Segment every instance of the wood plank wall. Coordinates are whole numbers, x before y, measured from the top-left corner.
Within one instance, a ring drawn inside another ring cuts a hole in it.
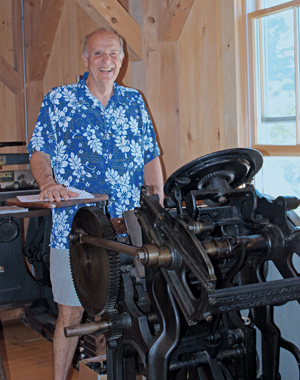
[[[216,151],[224,148],[223,92],[222,73],[221,26],[220,3],[216,1],[196,1],[191,12],[178,42],[178,72],[180,103],[180,134],[181,162],[186,163],[201,155]]]
[[[230,103],[230,99],[236,99],[236,69],[231,63],[235,61],[236,47],[231,42],[235,35],[235,30],[233,25],[236,0],[226,0],[226,4],[230,1],[230,7],[224,10],[224,0],[118,0],[142,30],[143,55],[141,60],[126,60],[118,81],[124,85],[137,88],[145,97],[154,123],[162,153],[165,180],[175,170],[184,164],[198,157],[216,150],[234,147],[241,143],[239,138],[238,119],[239,110],[236,101]],[[29,75],[34,63],[29,59],[36,44],[36,34],[41,16],[45,14],[42,0],[24,0],[25,50],[28,140],[32,133],[43,96],[53,87],[63,84],[74,83],[85,70],[81,57],[83,37],[102,24],[108,24],[104,17],[95,18],[88,14],[86,6],[107,5],[104,0],[48,0],[47,4],[55,10],[63,6],[43,78],[39,80]],[[0,141],[12,141],[26,138],[24,110],[24,96],[22,63],[21,8],[22,0],[0,0],[0,66],[2,57],[15,71],[11,73],[18,79],[19,89],[15,93],[0,80]],[[164,28],[162,14],[167,16],[169,6],[171,13],[169,29]],[[6,152],[25,151],[24,147],[6,149]],[[229,42],[232,49],[224,51]],[[114,5],[117,0],[111,0],[107,3]],[[18,51],[14,51],[14,46],[18,46]],[[232,76],[235,81],[229,81]]]
[[[17,59],[14,53],[14,35],[16,35],[13,25],[12,20],[14,9],[14,1],[0,1],[0,55],[2,69],[6,65],[8,70],[5,73],[6,78],[12,79],[16,76],[16,85],[14,90],[10,88],[9,83],[4,84],[0,81],[0,102],[1,106],[0,111],[0,121],[1,141],[23,140],[25,136],[24,137],[23,128],[19,129],[16,127],[19,121],[20,111],[22,112],[23,104],[19,103],[21,88],[19,87],[20,83],[19,79],[22,78],[22,54]],[[11,151],[10,147],[7,152]]]

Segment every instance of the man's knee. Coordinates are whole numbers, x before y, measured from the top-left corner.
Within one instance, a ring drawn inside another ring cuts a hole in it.
[[[64,326],[80,323],[83,313],[84,309],[80,306],[70,306],[58,304],[58,312],[59,310],[58,316],[59,320],[63,323]]]

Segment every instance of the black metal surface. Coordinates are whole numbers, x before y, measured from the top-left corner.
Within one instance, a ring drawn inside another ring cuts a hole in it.
[[[41,260],[37,261],[37,256],[44,256],[37,253],[41,247],[36,247],[36,257],[32,256],[32,263],[34,268],[35,276],[29,273],[28,269],[24,261],[21,228],[21,221],[9,215],[5,215],[0,220],[0,305],[4,305],[14,303],[26,301],[31,301],[37,299],[52,299],[52,295],[49,276],[49,263],[47,268],[46,263]],[[29,243],[29,237],[31,233],[35,233],[36,229],[38,229],[38,225],[34,226],[30,224],[28,228],[27,242]],[[44,243],[49,250],[49,239]],[[44,234],[44,228],[40,233]],[[27,257],[30,257],[29,252]]]
[[[19,146],[23,146],[27,144],[26,143],[25,141],[15,141],[13,142],[0,142],[0,148],[5,147]]]
[[[167,180],[164,187],[165,194],[169,197],[173,196],[177,178],[186,178],[190,179],[190,182],[182,187],[181,192],[184,197],[189,191],[199,189],[199,182],[205,178],[209,179],[211,175],[221,171],[222,174],[226,173],[224,177],[233,189],[243,184],[252,179],[262,166],[263,160],[261,153],[255,150],[246,148],[241,148],[239,149],[229,149],[215,152],[199,158],[183,166],[172,174]],[[205,190],[205,180],[201,185],[201,189]]]
[[[29,164],[29,153],[7,153],[1,154],[0,152],[0,165],[14,165],[25,164]]]
[[[294,197],[279,197],[274,199],[259,194],[249,182],[262,166],[261,154],[250,149],[233,149],[214,153],[198,159],[178,170],[166,181],[165,192],[171,198],[165,202],[173,207],[168,209],[162,208],[155,196],[149,196],[142,190],[141,207],[135,208],[135,214],[142,230],[143,246],[157,246],[149,255],[164,255],[163,247],[167,247],[168,266],[160,265],[158,260],[149,261],[144,272],[130,262],[120,267],[121,280],[120,292],[115,304],[103,317],[108,322],[107,349],[108,380],[135,380],[136,373],[146,376],[147,380],[236,380],[279,380],[281,376],[280,362],[281,348],[288,350],[295,357],[295,366],[300,374],[299,364],[300,352],[299,347],[284,338],[274,320],[273,309],[294,300],[300,301],[300,278],[292,258],[294,254],[300,256],[299,242],[300,236],[299,218],[291,211],[299,206],[300,200]],[[99,266],[93,272],[93,289],[89,289],[92,305],[98,304],[103,289],[98,285],[110,270]],[[282,278],[274,281],[267,281],[267,262],[273,263]],[[133,227],[135,223],[131,221],[126,223],[133,241],[137,239]],[[98,261],[98,256],[106,256],[96,247],[90,259]],[[256,343],[257,329],[261,335],[261,346]],[[90,225],[85,232],[92,234],[93,230]],[[78,230],[88,223],[81,221]],[[259,363],[257,349],[261,355]]]

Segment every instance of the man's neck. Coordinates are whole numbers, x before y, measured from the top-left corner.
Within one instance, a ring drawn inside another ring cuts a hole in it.
[[[106,107],[109,101],[114,92],[114,87],[110,85],[111,86],[106,87],[102,86],[101,88],[95,85],[87,78],[86,84],[91,94],[98,99],[103,106]]]

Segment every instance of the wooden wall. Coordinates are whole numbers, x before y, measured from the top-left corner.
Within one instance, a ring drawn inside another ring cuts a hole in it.
[[[243,144],[239,136],[239,109],[237,90],[238,82],[236,66],[236,39],[235,18],[238,0],[226,0],[226,8],[223,0],[76,0],[0,0],[0,141],[9,141],[30,139],[43,97],[51,88],[63,84],[74,83],[85,70],[81,57],[83,37],[101,25],[112,24],[128,41],[128,56],[118,80],[121,84],[139,89],[147,102],[157,134],[161,149],[165,178],[185,163],[210,152]],[[24,10],[27,122],[27,129],[25,124],[22,47],[22,3]],[[26,151],[24,147],[4,149],[7,151]]]
[[[222,73],[221,34],[221,18],[219,1],[196,1],[178,41],[178,73],[180,104],[180,136],[181,160],[184,164],[200,156],[224,148],[223,92]]]
[[[25,135],[23,126],[24,120],[24,99],[23,95],[24,91],[23,80],[22,38],[21,27],[21,19],[20,7],[17,6],[16,0],[8,1],[1,0],[0,3],[0,134],[1,132],[0,141],[24,141]],[[20,151],[24,150],[24,148],[7,148],[7,152]],[[13,18],[20,19],[20,22],[16,23],[12,22]]]

